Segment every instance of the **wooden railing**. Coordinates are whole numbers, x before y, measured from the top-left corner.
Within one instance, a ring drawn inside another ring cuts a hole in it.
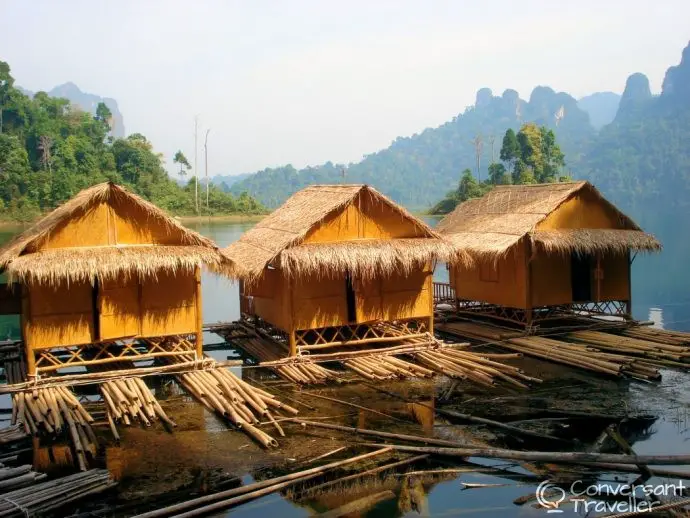
[[[433,295],[435,304],[442,303],[453,303],[456,297],[455,292],[451,285],[448,283],[433,282]]]

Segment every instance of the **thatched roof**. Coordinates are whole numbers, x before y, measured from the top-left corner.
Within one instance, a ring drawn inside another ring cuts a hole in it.
[[[153,204],[113,183],[102,183],[82,191],[12,240],[0,249],[0,272],[6,271],[11,282],[50,284],[64,281],[68,282],[102,280],[133,276],[150,276],[160,272],[193,271],[196,267],[205,266],[215,269],[228,268],[229,264],[214,242],[183,226]],[[114,207],[133,207],[146,216],[146,221],[160,225],[170,234],[177,236],[175,244],[122,244],[53,248],[41,250],[41,245],[73,219],[83,217],[102,203],[107,203]]]
[[[654,236],[643,232],[638,225],[609,202],[589,182],[572,182],[513,186],[497,186],[481,198],[469,200],[461,204],[438,224],[437,230],[459,250],[463,250],[475,255],[495,258],[505,253],[522,239],[527,236],[547,250],[563,252],[624,252],[628,250],[660,250],[661,246]],[[618,229],[574,229],[540,230],[538,225],[570,198],[584,193],[593,195],[618,217]]]
[[[396,271],[409,271],[436,259],[446,260],[456,255],[452,248],[428,226],[395,203],[367,185],[313,185],[294,194],[280,207],[224,250],[224,254],[234,263],[237,276],[250,281],[259,277],[267,266],[281,268],[289,275],[300,275],[312,273],[330,274],[348,271],[359,277],[370,278]],[[365,201],[386,205],[402,219],[411,222],[417,229],[416,237],[387,239],[360,239],[323,243],[303,243],[309,232],[317,227],[329,217],[351,206]],[[466,254],[460,253],[460,259],[467,258]]]

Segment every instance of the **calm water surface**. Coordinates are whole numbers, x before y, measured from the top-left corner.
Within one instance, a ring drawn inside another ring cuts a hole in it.
[[[120,473],[122,492],[131,497],[142,496],[136,490],[150,482],[158,491],[168,483],[171,490],[190,478],[180,474],[220,470],[241,476],[245,483],[250,482],[279,453],[268,456],[246,441],[241,434],[226,431],[225,426],[198,405],[186,403],[185,410],[175,416],[181,426],[174,435],[133,428],[126,431],[122,447],[108,449],[108,469]],[[640,435],[633,445],[639,454],[686,453],[690,447],[689,415],[690,401],[690,375],[668,370],[659,385],[612,383],[587,389],[585,394],[595,406],[604,399],[622,401],[639,411],[646,411],[660,416],[648,432]],[[545,516],[546,512],[534,508],[531,502],[522,506],[512,504],[516,498],[533,493],[536,486],[485,474],[464,474],[438,482],[423,481],[423,514],[434,516],[483,516],[492,517]],[[309,516],[315,510],[345,503],[349,495],[331,495],[331,501],[302,501],[300,506],[282,495],[274,494],[238,508],[231,514],[249,517],[281,516],[287,518]],[[238,285],[206,272],[203,277],[203,310],[205,322],[231,321],[239,317]],[[637,319],[653,320],[658,327],[679,330],[690,330],[690,300],[666,304],[656,304],[645,297],[645,293],[634,291],[634,314]],[[219,222],[198,222],[188,225],[224,247],[234,241],[255,223]],[[447,383],[441,379],[430,384],[397,383],[390,389],[400,393],[409,391],[434,399],[436,384]],[[417,511],[400,510],[396,499],[375,506],[366,516],[418,516]],[[336,447],[316,442],[312,437],[304,436],[291,441],[306,443],[305,459]],[[0,316],[0,339],[19,336],[17,319]],[[634,267],[634,279],[643,278],[646,269],[655,267],[653,258],[638,262]],[[564,408],[584,395],[564,389],[558,393]],[[463,490],[462,482],[478,482],[505,486]],[[216,359],[225,359],[236,354],[231,348],[209,352]],[[0,227],[0,244],[8,240],[18,230]],[[369,427],[396,430],[398,423],[368,423]],[[546,374],[560,373],[559,368],[537,361]],[[374,392],[363,404],[374,407],[382,397]],[[439,280],[447,280],[446,268],[439,264],[435,276]],[[454,438],[452,428],[437,428],[437,435]],[[221,342],[217,335],[207,334],[206,344]],[[423,430],[408,429],[407,433],[431,432],[423,425]],[[9,401],[5,398],[0,400],[0,405],[7,408]],[[339,394],[352,389],[333,389]],[[570,510],[560,516],[575,516]],[[332,412],[341,412],[343,408],[333,407]],[[383,401],[384,408],[395,403]],[[315,448],[311,455],[309,443]],[[429,218],[431,225],[438,220]],[[290,454],[295,450],[288,446]]]

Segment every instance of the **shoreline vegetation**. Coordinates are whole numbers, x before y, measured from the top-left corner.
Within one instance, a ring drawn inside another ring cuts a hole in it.
[[[83,111],[66,99],[50,97],[44,91],[28,96],[15,87],[8,63],[0,61],[0,92],[2,123],[0,134],[0,221],[21,223],[34,221],[53,210],[86,188],[106,182],[113,182],[151,202],[171,215],[195,215],[199,211],[212,215],[251,215],[265,213],[267,209],[246,192],[232,194],[215,185],[196,184],[191,167],[180,149],[171,158],[180,178],[179,184],[171,178],[165,168],[166,158],[155,150],[153,145],[143,134],[133,133],[124,138],[116,138],[112,135],[113,115],[102,101],[92,113]]]

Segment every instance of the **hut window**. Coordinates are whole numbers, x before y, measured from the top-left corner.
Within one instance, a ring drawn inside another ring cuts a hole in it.
[[[480,262],[480,271],[479,273],[480,281],[485,282],[499,282],[498,269],[498,264],[492,261],[485,262]]]

